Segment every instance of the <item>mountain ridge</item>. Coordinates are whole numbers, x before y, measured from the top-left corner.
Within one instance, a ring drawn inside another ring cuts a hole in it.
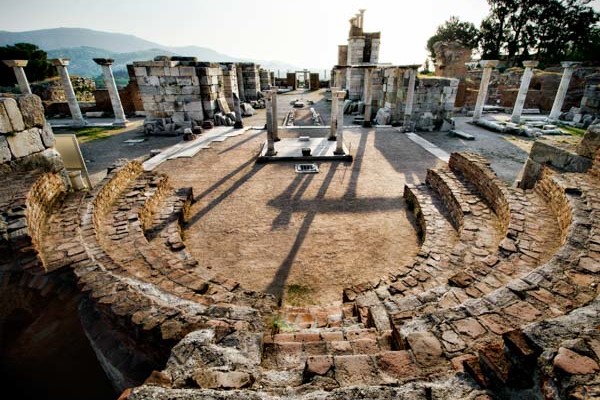
[[[48,58],[71,58],[70,71],[74,74],[84,76],[95,76],[100,74],[99,67],[95,65],[92,58],[115,58],[113,69],[118,70],[124,69],[126,64],[136,61],[151,59],[158,55],[196,56],[200,61],[219,62],[254,62],[277,73],[278,69],[282,78],[286,71],[295,71],[303,68],[277,60],[259,60],[230,56],[206,47],[192,45],[188,46],[168,46],[146,40],[130,34],[100,31],[84,28],[70,28],[63,27],[19,32],[0,31],[0,46],[12,45],[20,42],[33,43],[48,53]]]

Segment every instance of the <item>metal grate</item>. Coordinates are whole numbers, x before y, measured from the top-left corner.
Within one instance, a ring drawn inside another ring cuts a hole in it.
[[[315,164],[296,164],[295,167],[295,171],[298,173],[305,173],[303,174],[312,173],[318,173],[319,169],[317,165]]]

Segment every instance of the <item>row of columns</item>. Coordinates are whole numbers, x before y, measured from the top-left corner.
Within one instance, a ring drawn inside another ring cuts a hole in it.
[[[71,82],[67,67],[70,63],[70,59],[63,59],[59,58],[49,60],[56,68],[61,80],[61,84],[65,93],[72,118],[72,125],[76,127],[81,127],[87,125],[83,117]],[[102,67],[105,84],[108,90],[115,117],[114,126],[125,126],[127,122],[118,91],[111,68],[114,60],[108,59],[95,58],[94,61]],[[4,64],[12,68],[15,74],[21,93],[26,94],[32,94],[24,69],[28,65],[28,60],[3,60]]]
[[[537,67],[538,61],[530,60],[522,62],[525,69],[522,76],[520,86],[511,117],[511,122],[515,123],[519,123],[530,83],[533,73],[533,68]],[[573,72],[576,66],[581,63],[568,61],[560,63],[564,69],[560,84],[550,113],[548,119],[555,120],[559,118]],[[481,81],[473,116],[473,122],[478,121],[482,116],[483,110],[487,96],[489,81],[493,70],[498,64],[499,60],[482,60],[479,64],[483,69]]]

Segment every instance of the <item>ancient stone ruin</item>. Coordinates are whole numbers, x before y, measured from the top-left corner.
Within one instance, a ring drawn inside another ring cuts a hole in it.
[[[364,115],[357,121],[368,127],[374,119],[379,125],[403,126],[407,131],[415,129],[430,131],[434,129],[450,130],[451,126],[450,120],[452,116],[459,83],[458,79],[433,77],[417,78],[417,65],[397,66],[379,65],[379,49],[381,36],[379,32],[367,33],[363,31],[364,9],[351,20],[348,45],[340,45],[338,49],[338,63],[332,71],[332,86],[347,90],[348,94],[344,113],[358,112]]]
[[[523,188],[509,187],[497,177],[483,157],[470,153],[453,153],[448,164],[429,169],[424,183],[404,187],[404,199],[413,212],[421,238],[420,251],[408,265],[399,265],[394,273],[344,289],[342,306],[288,309],[281,315],[275,297],[251,290],[199,264],[186,249],[181,226],[193,197],[190,189],[171,186],[166,175],[145,171],[136,161],[115,166],[101,183],[89,191],[72,191],[53,144],[53,135],[43,116],[41,102],[34,94],[0,99],[0,171],[4,184],[0,193],[0,245],[2,280],[2,321],[7,324],[17,310],[31,309],[43,299],[46,309],[58,301],[78,318],[86,336],[111,383],[129,399],[206,398],[239,399],[304,398],[482,398],[498,396],[574,398],[597,395],[600,348],[597,290],[600,258],[600,156],[597,127],[591,127],[578,148],[533,148]],[[279,332],[273,318],[303,322],[293,331]],[[564,160],[578,158],[577,165]]]

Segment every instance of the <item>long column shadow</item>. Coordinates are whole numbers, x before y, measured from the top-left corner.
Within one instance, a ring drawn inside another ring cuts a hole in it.
[[[352,170],[347,189],[342,198],[348,199],[356,198],[357,189],[358,181],[361,169],[367,142],[368,138],[371,134],[371,132],[367,133],[361,133],[360,136],[359,144],[358,144],[352,165]]]
[[[274,230],[289,225],[292,214],[295,210],[295,204],[299,201],[315,175],[308,175],[298,174],[286,189],[286,190],[274,199],[268,202],[269,206],[281,209],[280,213],[276,216],[272,223],[272,230]]]
[[[192,218],[189,219],[186,225],[189,227],[195,223],[203,217],[215,207],[223,201],[238,189],[260,171],[264,166],[264,164],[256,164],[253,168],[231,185],[228,189],[223,192],[195,214]],[[250,162],[254,161],[252,158]],[[222,179],[220,182],[224,180]]]
[[[230,151],[241,146],[246,143],[254,139],[260,135],[263,134],[263,131],[260,131],[256,133],[248,136],[244,139],[222,150],[217,154],[221,155],[222,154]]]
[[[307,213],[299,230],[295,240],[288,254],[279,267],[271,282],[266,289],[266,292],[275,296],[278,300],[279,306],[282,303],[285,284],[288,278],[291,268],[300,248],[305,240],[311,225],[317,213],[317,209],[313,208]],[[327,190],[332,181],[338,166],[340,162],[333,162],[314,200],[315,202],[324,199]]]
[[[234,176],[251,164],[255,162],[255,158],[251,158],[226,175],[208,188],[198,195],[194,197],[194,203],[200,200],[218,188],[225,183]]]

